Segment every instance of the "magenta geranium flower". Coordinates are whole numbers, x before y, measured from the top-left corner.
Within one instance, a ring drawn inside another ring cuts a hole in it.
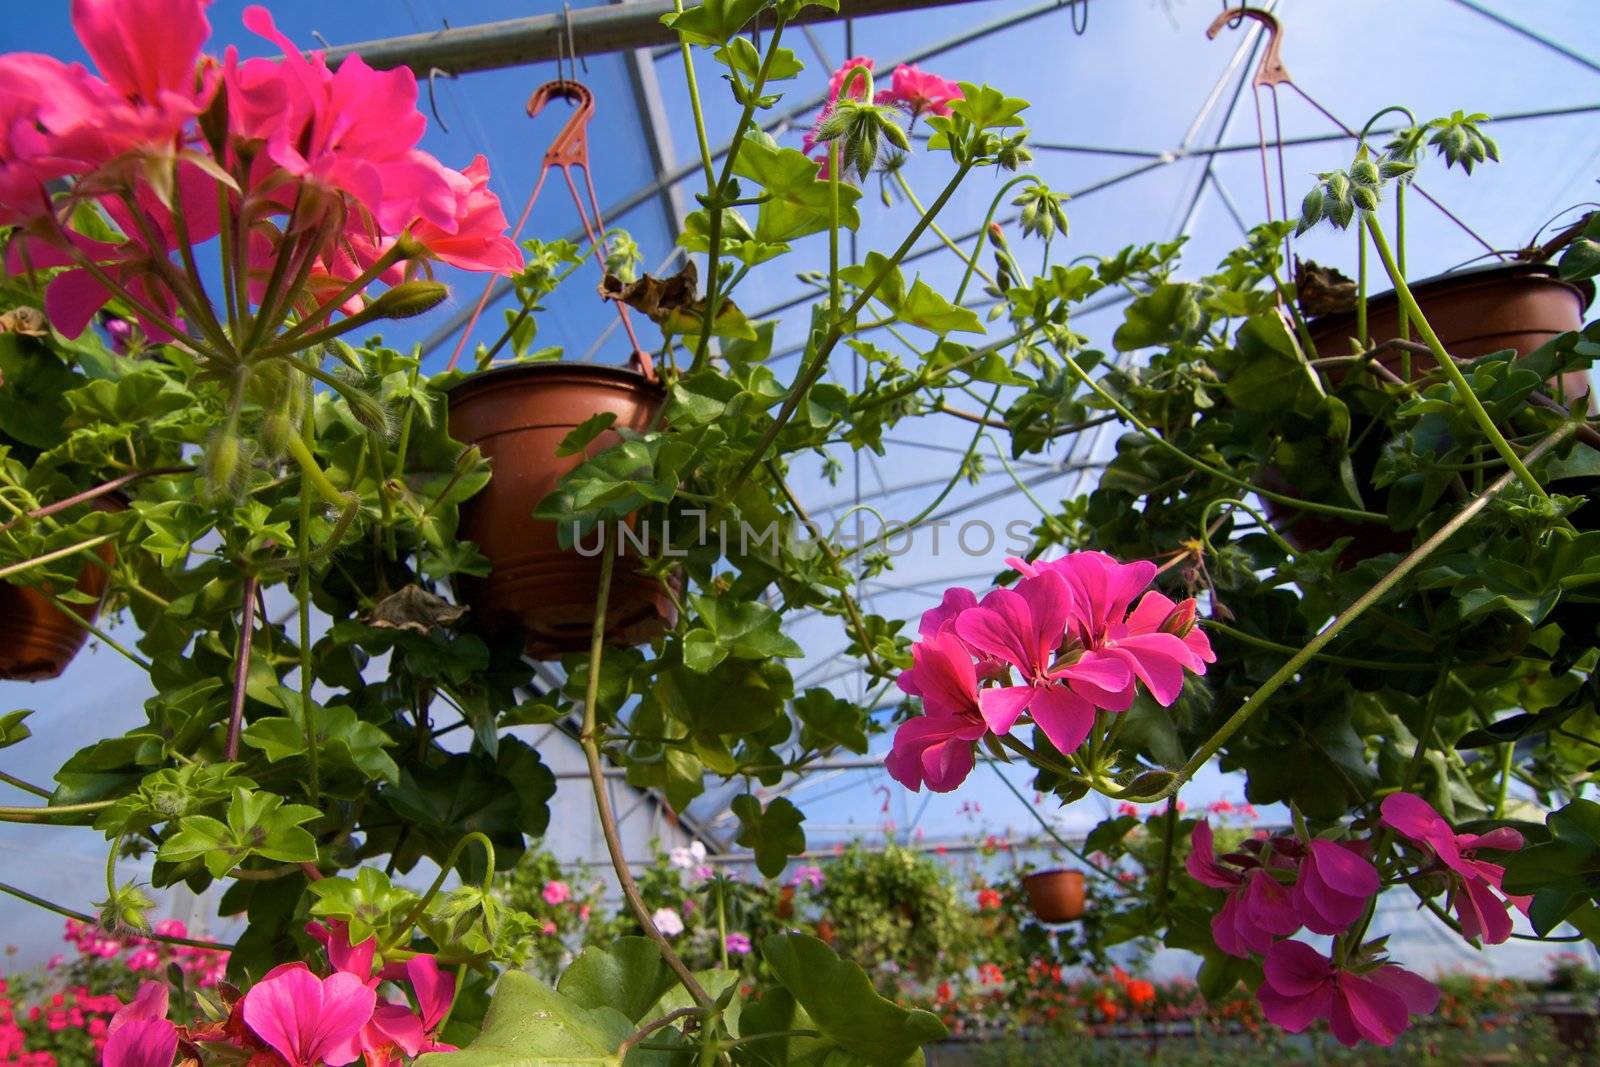
[[[102,1059],[103,1067],[170,1067],[177,1049],[178,1037],[176,1028],[166,1017],[168,1006],[168,984],[164,981],[147,981],[142,983],[136,996],[129,1004],[116,1011],[109,1024]]]
[[[1213,941],[1222,952],[1241,958],[1265,954],[1275,939],[1298,932],[1302,925],[1288,886],[1279,882],[1259,858],[1241,854],[1229,856],[1229,865],[1220,864],[1215,854],[1213,834],[1208,822],[1201,819],[1192,830],[1191,849],[1185,863],[1189,875],[1203,885],[1228,891],[1229,896],[1222,909],[1211,919]]]
[[[1156,565],[1145,560],[1124,564],[1101,552],[1077,552],[1053,561],[1034,563],[1012,558],[1007,561],[1022,574],[1034,576],[1050,573],[1060,576],[1072,595],[1073,636],[1084,648],[1120,658],[1163,707],[1171,704],[1182,690],[1185,670],[1200,675],[1215,658],[1206,635],[1195,625],[1196,613],[1193,598],[1179,605],[1155,590],[1147,592],[1130,614],[1129,607],[1156,575]],[[1131,678],[1122,703],[1124,708],[1133,698]]]
[[[947,116],[951,114],[950,102],[962,98],[963,93],[959,85],[912,65],[902,64],[893,70],[891,87],[878,93],[878,102],[904,107],[915,116],[926,113]]]
[[[912,646],[913,668],[898,675],[897,686],[909,695],[921,697],[925,713],[899,725],[885,766],[892,778],[914,791],[926,783],[932,791],[947,792],[957,788],[975,766],[974,745],[989,729],[980,709],[977,673],[971,654],[952,628],[946,627]]]
[[[1376,868],[1349,844],[1314,838],[1307,844],[1294,887],[1294,906],[1305,927],[1320,934],[1341,934],[1364,914],[1369,901],[1381,888],[1381,879]]]
[[[1358,970],[1345,970],[1307,944],[1289,940],[1275,942],[1266,955],[1263,981],[1256,994],[1267,1019],[1285,1030],[1298,1034],[1317,1020],[1327,1018],[1335,1038],[1349,1048],[1364,1040],[1387,1047],[1409,1027],[1411,1015],[1428,1014],[1438,1005],[1439,991],[1431,982],[1388,962]]]
[[[377,995],[367,982],[358,976],[341,970],[325,979],[318,978],[302,963],[289,963],[270,970],[243,998],[242,1011],[245,1023],[258,1038],[280,1056],[290,1067],[311,1067],[323,1063],[336,1067],[353,1062],[362,1052],[361,1037],[377,1006]]]
[[[1063,656],[1060,650],[1074,610],[1073,598],[1059,575],[1052,572],[1022,579],[1014,589],[994,589],[974,608],[963,613],[955,623],[956,632],[968,646],[1017,668],[1022,684],[987,688],[979,695],[982,714],[992,731],[1007,734],[1025,709],[1059,752],[1072,752],[1087,738],[1099,706],[1121,711],[1131,700],[1131,675],[1123,659],[1090,649],[1076,649]]]
[[[1477,850],[1516,851],[1525,844],[1521,833],[1509,827],[1499,827],[1483,835],[1457,834],[1440,814],[1423,799],[1410,793],[1395,793],[1385,798],[1381,805],[1382,821],[1412,843],[1449,876],[1449,904],[1456,914],[1464,937],[1494,945],[1509,939],[1513,925],[1508,908],[1513,905],[1526,912],[1531,898],[1505,895],[1501,887],[1505,871],[1503,866],[1478,858]]]

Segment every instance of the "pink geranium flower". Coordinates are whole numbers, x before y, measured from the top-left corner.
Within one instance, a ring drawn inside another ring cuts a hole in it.
[[[1014,557],[1007,562],[1024,575],[1058,574],[1072,593],[1074,638],[1086,648],[1120,658],[1163,706],[1169,706],[1182,690],[1185,670],[1200,675],[1215,658],[1206,635],[1195,625],[1196,613],[1193,598],[1179,605],[1155,590],[1147,592],[1130,614],[1129,607],[1155,576],[1156,566],[1146,560],[1124,564],[1101,552],[1077,552],[1053,561],[1032,564]],[[1125,700],[1132,701],[1131,678]]]
[[[1313,839],[1306,846],[1294,888],[1294,906],[1304,926],[1319,934],[1340,934],[1347,930],[1365,911],[1370,900],[1381,888],[1381,880],[1376,868],[1347,844],[1322,839]]]
[[[396,233],[419,217],[452,234],[458,229],[457,196],[441,164],[416,148],[427,124],[417,107],[417,79],[407,67],[378,72],[356,56],[342,62],[336,72],[329,70],[319,51],[307,58],[278,28],[266,8],[251,5],[243,12],[246,27],[282,48],[282,60],[251,59],[239,64],[230,53],[228,67],[230,122],[241,136],[263,141],[267,158],[292,176],[353,196],[387,233]]]
[[[1022,684],[984,689],[980,696],[981,712],[991,731],[1007,734],[1025,709],[1059,752],[1076,750],[1093,727],[1097,706],[1122,710],[1131,702],[1132,677],[1124,660],[1092,649],[1078,649],[1063,657],[1059,654],[1073,614],[1073,598],[1061,576],[1052,572],[1025,578],[1013,589],[992,590],[977,607],[963,613],[954,625],[962,640],[979,653],[990,655],[1018,669]]]
[[[351,1063],[361,1055],[361,1037],[377,1006],[376,992],[357,975],[341,971],[321,980],[302,963],[290,963],[270,970],[242,999],[243,1020],[253,1033],[292,1067],[311,1067],[323,1063],[336,1067]]]
[[[931,791],[948,792],[960,785],[975,766],[974,745],[989,729],[980,708],[977,673],[971,654],[952,627],[948,626],[912,646],[913,667],[898,676],[896,685],[909,695],[921,697],[925,713],[899,725],[885,766],[892,778],[911,790],[919,790],[925,781]]]
[[[567,901],[571,896],[570,887],[564,882],[557,880],[553,880],[546,883],[542,891],[542,897],[549,906],[557,906]]]
[[[479,153],[462,172],[443,171],[457,199],[453,228],[441,226],[429,218],[420,218],[411,226],[411,236],[440,261],[466,270],[510,275],[521,270],[524,262],[522,252],[506,234],[508,223],[499,199],[489,188],[489,166],[485,157]]]
[[[1492,944],[1502,943],[1510,937],[1513,925],[1508,906],[1514,905],[1525,911],[1531,898],[1505,895],[1501,888],[1505,868],[1477,857],[1477,849],[1516,851],[1524,845],[1523,836],[1510,827],[1499,827],[1483,835],[1457,834],[1437,811],[1423,799],[1410,793],[1394,793],[1381,802],[1382,821],[1402,835],[1449,874],[1449,903],[1457,915],[1464,938]]]
[[[178,1037],[176,1028],[166,1017],[168,1006],[168,984],[164,981],[145,981],[130,1004],[116,1011],[110,1022],[102,1057],[103,1067],[170,1067],[177,1049]]]
[[[1345,970],[1310,946],[1295,940],[1277,941],[1266,954],[1263,981],[1256,994],[1267,1019],[1289,1032],[1301,1032],[1317,1019],[1327,1018],[1335,1038],[1349,1048],[1363,1040],[1387,1047],[1410,1025],[1410,1015],[1432,1013],[1439,1000],[1439,989],[1419,976],[1387,962],[1362,970]]]
[[[891,87],[878,93],[878,102],[905,107],[915,116],[927,113],[943,116],[951,115],[950,102],[962,98],[963,94],[959,85],[911,65],[901,64],[893,71]]]
[[[1229,891],[1229,896],[1222,909],[1211,919],[1213,941],[1222,952],[1241,958],[1267,953],[1275,937],[1288,936],[1298,931],[1302,924],[1293,904],[1289,888],[1278,881],[1259,858],[1240,854],[1228,857],[1232,865],[1224,866],[1215,855],[1212,831],[1206,819],[1197,822],[1192,833],[1191,850],[1185,861],[1189,876],[1204,885]]]

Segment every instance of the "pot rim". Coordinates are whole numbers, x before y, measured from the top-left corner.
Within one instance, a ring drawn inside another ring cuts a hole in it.
[[[651,381],[630,366],[556,360],[536,362],[514,363],[472,372],[446,390],[445,395],[451,403],[459,402],[481,391],[493,388],[548,384],[558,381],[613,385],[637,392],[653,394],[664,398],[666,390],[660,383]]]
[[[1589,279],[1573,281],[1560,278],[1557,268],[1552,264],[1514,261],[1452,270],[1408,283],[1408,287],[1419,300],[1455,289],[1509,282],[1513,279],[1529,278],[1566,288],[1579,298],[1581,315],[1590,308],[1596,293],[1595,283]],[[1317,316],[1308,320],[1307,327],[1312,331],[1354,320],[1356,313],[1354,309]],[[1369,317],[1375,309],[1388,309],[1397,303],[1396,291],[1391,288],[1367,297]]]
[[[1023,876],[1023,881],[1027,882],[1036,879],[1053,878],[1057,876],[1075,876],[1081,880],[1085,877],[1084,872],[1074,868],[1053,868],[1045,870],[1032,872]]]

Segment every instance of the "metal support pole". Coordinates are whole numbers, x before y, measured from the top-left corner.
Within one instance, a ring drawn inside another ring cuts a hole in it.
[[[454,75],[555,60],[569,33],[577,56],[595,55],[676,43],[677,35],[659,20],[675,10],[670,0],[642,0],[638,2],[573,9],[569,17],[564,13],[526,17],[356,43],[326,50],[330,67],[355,54],[378,70],[407,66],[423,77],[434,67]],[[849,17],[862,17],[964,3],[969,0],[849,0]],[[804,7],[795,21],[802,23],[836,21],[846,16],[821,6]]]

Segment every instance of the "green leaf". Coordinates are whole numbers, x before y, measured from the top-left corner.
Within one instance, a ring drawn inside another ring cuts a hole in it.
[[[830,222],[830,184],[817,179],[820,166],[796,149],[780,147],[765,134],[753,133],[746,137],[736,162],[735,172],[761,186],[769,198],[761,204],[755,229],[755,240],[770,244],[791,242],[801,237],[828,230]],[[861,194],[859,190],[847,184],[840,184],[840,227],[853,230],[859,226],[859,216],[855,205]]]
[[[662,16],[661,23],[678,32],[688,44],[710,47],[727,44],[764,5],[767,0],[705,0],[702,4],[682,12],[669,13]]]
[[[826,944],[816,938],[793,934],[768,937],[761,942],[763,960],[810,1018],[823,1037],[874,1067],[899,1067],[918,1054],[922,1045],[943,1039],[949,1033],[938,1017],[927,1011],[903,1008],[879,995],[862,969],[856,964],[839,958]]]
[[[902,322],[942,335],[951,332],[986,333],[975,311],[951,303],[919,278],[913,284],[903,303],[896,311]]]
[[[726,45],[713,53],[717,61],[728,67],[736,74],[753,83],[758,76],[764,57],[749,39],[742,37],[735,37]],[[767,82],[793,79],[804,70],[804,65],[792,50],[779,47],[773,55],[767,74]]]
[[[16,333],[0,333],[0,405],[0,424],[8,436],[23,444],[40,449],[52,448],[67,439],[66,423],[71,410],[65,396],[80,379],[65,363],[36,338]]]
[[[747,659],[796,658],[804,655],[802,648],[781,630],[782,617],[770,607],[758,601],[737,601],[730,597],[716,598],[694,595],[689,599],[704,626],[695,633],[705,635],[695,641],[695,653],[691,656],[689,641],[685,643],[684,661],[687,666],[703,673],[715,667],[726,655]],[[708,641],[714,644],[715,652],[706,645]]]
[[[195,815],[180,819],[177,831],[163,843],[158,853],[158,859],[176,863],[200,857],[213,877],[222,878],[230,870],[252,856],[288,863],[312,862],[318,857],[315,839],[300,825],[322,816],[318,809],[305,805],[285,805],[281,796],[263,791],[236,788],[228,808],[225,823],[207,816]]]
[[[309,912],[316,917],[342,920],[348,924],[351,943],[359,944],[376,933],[387,935],[410,914],[419,898],[417,894],[405,888],[393,886],[388,876],[377,867],[360,867],[353,877],[330,877],[310,882],[307,888],[315,898]]]
[[[325,707],[312,703],[311,713],[319,754],[337,766],[358,772],[369,780],[381,780],[394,784],[399,783],[399,768],[383,749],[396,743],[375,724],[359,721],[353,708],[341,705]],[[299,717],[302,710],[301,693],[274,685],[272,693],[285,715],[260,719],[245,729],[241,738],[246,744],[261,751],[271,763],[306,753],[307,744]]]
[[[1021,126],[1020,113],[1030,106],[1026,100],[1006,97],[998,90],[986,85],[980,86],[967,82],[961,82],[962,97],[950,103],[952,112],[966,119],[980,130],[986,130]]]
[[[1184,283],[1163,283],[1149,293],[1134,300],[1125,311],[1125,321],[1115,332],[1113,342],[1118,351],[1131,351],[1156,345],[1172,343],[1189,337],[1200,328],[1202,314],[1194,286]]]
[[[815,687],[807,690],[794,701],[795,714],[802,724],[801,745],[810,748],[822,748],[836,744],[858,754],[866,754],[869,744],[865,729],[866,718],[859,706],[850,701],[839,698],[826,689]]]
[[[677,978],[666,963],[658,946],[648,938],[628,936],[619,938],[606,947],[589,946],[573,961],[558,981],[557,991],[584,1009],[612,1008],[618,1012],[637,1025],[661,998],[677,984]]]
[[[562,438],[557,447],[556,452],[557,457],[565,457],[579,454],[585,451],[591,443],[615,423],[618,415],[614,412],[601,412],[587,418]]]
[[[785,797],[774,798],[763,811],[759,800],[750,793],[735,797],[730,808],[740,821],[741,829],[736,839],[737,843],[753,850],[758,868],[763,875],[770,878],[781,874],[790,857],[805,851],[806,840],[803,828],[804,816],[798,808]]]
[[[553,989],[527,973],[513,970],[502,975],[496,988],[480,1035],[459,1052],[425,1054],[416,1061],[417,1067],[577,1067],[581,1065],[620,1067],[619,1046],[635,1029],[627,1016],[611,1006],[587,1007]]]
[[[24,720],[34,712],[30,709],[18,709],[0,716],[0,748],[5,748],[25,740],[31,736],[31,729],[24,724]]]

